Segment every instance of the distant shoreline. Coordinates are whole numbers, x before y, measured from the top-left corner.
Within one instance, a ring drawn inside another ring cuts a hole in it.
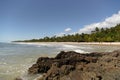
[[[38,44],[38,45],[42,43],[55,44],[62,44],[75,45],[82,45],[80,44],[85,45],[104,45],[108,46],[112,45],[116,45],[120,46],[120,42],[11,42],[13,43],[26,44]]]
[[[120,42],[76,42],[74,43],[74,42],[69,42],[67,43],[65,42],[65,44],[83,44],[84,45],[85,44],[85,45],[120,45]],[[63,42],[64,43],[64,42]]]

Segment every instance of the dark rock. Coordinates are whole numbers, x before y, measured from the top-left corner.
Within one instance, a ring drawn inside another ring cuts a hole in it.
[[[69,51],[67,52],[61,51],[55,58],[41,57],[37,60],[36,64],[29,68],[28,72],[30,73],[28,74],[45,73],[42,80],[120,80],[120,50],[115,50],[117,51],[109,52],[103,52],[99,53],[97,52],[86,54],[81,54],[73,51]]]
[[[75,69],[75,67],[71,65],[64,65],[60,68],[61,74],[67,75],[68,74]]]
[[[95,62],[97,61],[97,58],[94,57],[97,56],[98,58],[99,54],[97,55],[98,54],[94,54],[94,56],[92,52],[92,56],[91,56],[87,54],[86,55],[77,53],[73,51],[66,52],[62,51],[54,58],[42,57],[41,57],[37,60],[36,64],[35,64],[31,67],[30,67],[28,71],[30,75],[31,74],[42,73],[46,73],[51,67],[53,63],[57,62],[58,67],[61,67],[63,65],[73,65],[74,66],[78,63],[82,62],[88,64],[86,63]]]
[[[24,80],[22,78],[18,77],[19,78],[15,78],[15,80]]]
[[[32,67],[29,68],[28,72],[32,74],[37,74],[39,69],[38,66],[38,64],[33,64]]]
[[[47,57],[43,58],[45,57],[41,57],[37,60],[36,64],[35,64],[31,67],[30,67],[28,71],[30,75],[31,74],[42,73],[46,73],[50,68],[52,66],[53,60]]]
[[[102,80],[102,77],[100,76],[95,76],[99,79],[97,80]]]
[[[60,73],[60,69],[58,67],[58,63],[53,63],[51,67],[47,72],[46,77],[45,75],[45,80],[54,80],[52,79],[58,77],[58,76]]]
[[[62,59],[75,57],[80,56],[80,54],[76,52],[72,51],[66,52],[62,51],[54,58],[57,59]]]

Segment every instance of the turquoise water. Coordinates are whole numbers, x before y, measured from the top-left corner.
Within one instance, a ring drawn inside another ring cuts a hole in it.
[[[109,52],[120,48],[120,46],[106,46],[90,45],[71,45],[59,43],[41,43],[37,44],[23,43],[0,43],[0,80],[14,80],[16,76],[17,77],[22,77],[23,79],[24,80],[35,80],[34,78],[39,75],[28,75],[27,72],[28,68],[34,63],[36,62],[37,58],[39,58],[41,56],[46,56],[53,57],[61,51],[70,51],[74,50],[74,51],[83,53],[90,52],[105,52],[109,51]]]

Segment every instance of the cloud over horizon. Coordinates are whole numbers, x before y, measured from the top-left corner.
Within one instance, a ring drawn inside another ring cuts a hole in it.
[[[71,28],[67,28],[63,31],[65,32],[62,32],[55,35],[60,37],[63,36],[67,34],[71,34],[69,32],[73,30]]]
[[[120,12],[119,10],[117,14],[113,14],[111,17],[107,17],[104,21],[95,23],[93,23],[89,25],[84,26],[84,28],[81,28],[78,33],[89,33],[94,30],[95,30],[96,27],[101,28],[108,28],[116,26],[118,24],[120,24]]]
[[[86,25],[82,28],[78,30],[80,31],[76,32],[71,32],[72,30],[71,28],[67,28],[63,31],[65,32],[62,32],[55,35],[60,36],[62,36],[66,34],[70,34],[83,33],[90,33],[90,32],[95,30],[96,27],[101,28],[108,28],[116,26],[118,24],[120,24],[120,11],[117,12],[119,13],[114,14],[111,16],[104,19],[104,21],[90,24],[88,25]]]
[[[63,31],[68,32],[69,32],[73,29],[70,28],[67,28]]]

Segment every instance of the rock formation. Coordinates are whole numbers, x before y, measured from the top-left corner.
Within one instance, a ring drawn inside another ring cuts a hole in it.
[[[37,60],[36,64],[33,64],[32,67],[29,68],[28,73],[30,74],[34,74],[43,73],[43,77],[40,79],[37,80],[120,80],[120,50],[115,50],[117,51],[109,52],[100,52],[102,53],[95,52],[87,54],[81,54],[73,51],[69,51],[67,52],[61,51],[55,58],[41,57]]]

